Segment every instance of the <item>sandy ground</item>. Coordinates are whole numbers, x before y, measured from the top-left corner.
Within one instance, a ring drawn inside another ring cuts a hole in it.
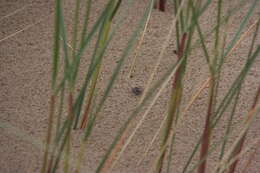
[[[42,146],[40,142],[44,141],[47,127],[48,104],[50,92],[50,80],[52,48],[53,18],[53,2],[49,0],[0,0],[0,147],[0,173],[22,173],[39,172],[42,158]],[[94,172],[95,168],[122,124],[137,104],[140,97],[131,93],[131,88],[136,86],[143,87],[159,54],[162,43],[167,34],[171,19],[171,7],[167,5],[167,13],[162,13],[154,10],[148,28],[148,34],[144,41],[134,74],[132,79],[126,78],[132,57],[128,58],[98,120],[93,134],[88,145],[84,167],[87,172]],[[145,122],[112,172],[130,173],[147,172],[151,166],[154,157],[158,151],[155,145],[142,164],[138,168],[136,165],[144,151],[145,146],[149,143],[159,126],[166,108],[170,87],[168,86],[156,103]],[[206,112],[207,90],[204,90],[201,95],[188,112],[186,122],[177,130],[176,143],[174,150],[173,165],[175,172],[180,172],[197,140],[201,134]],[[113,69],[140,18],[148,0],[142,0],[135,3],[111,44],[106,53],[100,81],[98,85],[101,91],[105,87]],[[185,80],[185,84],[183,104],[185,106],[198,87],[203,83],[208,76],[208,70],[201,50],[194,49],[191,54]],[[239,124],[252,104],[253,97],[260,82],[260,61],[258,57],[244,84],[236,116],[234,120],[235,128],[234,133],[240,131]],[[244,40],[240,46],[229,58],[224,66],[220,88],[220,95],[219,100],[221,100],[239,72],[245,61],[252,34]],[[176,59],[172,51],[176,48],[174,39],[166,50],[164,58],[155,77],[158,80]],[[228,31],[228,41],[232,38],[241,20],[249,7],[248,3],[235,14],[231,19]],[[252,144],[260,135],[260,116],[257,116],[250,129],[245,146]],[[255,158],[247,171],[249,173],[260,173],[260,149],[255,148],[256,153]],[[212,10],[208,10],[202,19],[203,30],[207,31],[214,25]],[[92,11],[91,22],[95,21],[106,1],[102,0],[95,0]],[[227,116],[225,116],[220,124],[213,133],[213,142],[217,141],[223,134]],[[210,158],[208,167],[212,169],[218,157],[219,147]],[[66,1],[65,7],[68,17],[72,12],[74,1]],[[66,22],[68,26],[68,31],[71,32],[72,20],[67,17]],[[248,157],[248,152],[238,166],[242,168]],[[250,19],[248,26],[256,20],[257,14]],[[82,63],[82,67],[88,64],[87,55]],[[74,131],[75,139],[80,135],[81,131]],[[18,9],[22,10],[11,16],[6,16]],[[75,142],[72,147],[76,150],[80,145]],[[207,44],[212,45],[210,38]],[[214,2],[210,9],[214,9]],[[256,38],[259,45],[260,39]],[[240,168],[236,172],[241,172]],[[80,77],[79,82],[83,80]],[[259,6],[256,10],[260,10]]]

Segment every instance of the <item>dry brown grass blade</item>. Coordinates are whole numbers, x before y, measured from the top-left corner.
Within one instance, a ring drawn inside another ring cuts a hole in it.
[[[109,169],[112,170],[112,169],[125,150],[127,146],[128,146],[132,139],[135,134],[141,125],[152,108],[156,102],[156,101],[159,97],[164,89],[165,89],[167,85],[170,81],[173,75],[174,75],[181,64],[181,62],[179,62],[171,73],[162,85],[161,87],[155,96],[152,100],[150,104],[143,115],[142,116],[141,120],[140,120],[133,131],[130,136],[125,143],[120,143],[119,142],[118,148],[122,147],[120,146],[119,145],[123,144],[122,150],[119,149],[118,151],[120,151],[119,156],[117,158],[113,158],[113,160],[115,160],[113,164]],[[124,140],[123,138],[122,140]]]
[[[244,140],[245,142],[246,132],[245,134],[242,138],[235,150],[233,154],[234,156],[234,157],[241,152],[243,146]],[[252,109],[255,109],[257,103],[260,96],[260,85],[259,87],[256,94],[253,105],[252,104]],[[231,173],[235,172],[235,169],[238,162],[238,160],[237,160],[230,166],[229,171],[230,169],[229,173]],[[249,121],[251,117],[248,117],[247,121]]]
[[[15,10],[12,12],[0,18],[0,22],[1,21],[4,19],[12,16],[19,12],[20,12],[24,10],[30,6],[32,6],[32,4],[28,4],[26,5],[25,5],[22,7],[16,10]]]
[[[31,28],[34,26],[35,26],[44,21],[48,19],[51,15],[49,15],[41,19],[34,23],[28,25],[22,29],[15,32],[1,39],[0,38],[0,43],[17,35],[18,34]]]
[[[44,150],[46,143],[47,142],[43,142],[42,139],[37,138],[36,136],[32,136],[32,135],[27,133],[27,132],[20,129],[7,122],[0,122],[0,128],[5,129],[5,130],[9,135],[13,135],[21,139],[29,144],[30,144],[36,148],[36,149],[40,151],[44,151]],[[76,158],[72,156],[71,157],[70,164],[72,165],[76,165],[75,162]],[[54,148],[55,146],[52,142],[50,145],[50,150],[52,151]],[[55,156],[57,156],[57,153],[54,153]],[[64,156],[61,157],[64,158]]]
[[[183,112],[183,115],[186,115],[187,112],[191,106],[201,93],[205,88],[207,88],[211,79],[210,77],[204,82],[203,83],[196,93],[193,95],[190,101],[185,108]]]
[[[157,61],[152,74],[151,74],[142,96],[139,102],[140,105],[142,103],[144,99],[155,74],[163,56],[166,49],[169,43],[175,25],[177,20],[177,18],[174,18],[170,26],[170,29],[168,35],[167,35],[163,45],[159,56],[158,61]],[[110,155],[110,156],[103,167],[102,166],[101,172],[105,171],[110,170],[111,166],[112,163],[113,165],[114,160],[118,160],[117,159],[116,157],[118,152],[121,151],[122,146],[125,148],[130,143],[131,139],[124,143],[126,137],[124,133],[117,143],[115,147]],[[173,74],[172,72],[171,75],[168,77],[171,77],[175,73],[175,69]],[[164,82],[165,86],[169,82]],[[156,99],[155,99],[151,102],[154,104],[153,101],[154,103]],[[170,80],[172,78],[168,78],[166,81]],[[183,7],[184,2],[183,0],[182,5]],[[180,63],[176,66],[176,67],[180,65]],[[150,111],[146,111],[147,113]],[[118,155],[121,156],[121,154]],[[139,124],[141,124],[140,122]],[[181,7],[180,8],[181,10]]]
[[[173,33],[174,28],[176,24],[178,17],[179,19],[180,12],[184,6],[185,2],[184,4],[185,1],[182,1],[180,6],[179,7],[177,14],[173,20],[170,26],[169,31],[165,39],[164,44],[163,44],[158,58],[154,66],[153,70],[150,75],[148,80],[145,86],[145,88],[141,98],[139,102],[139,104],[143,101],[149,88],[150,87],[155,75],[163,57],[165,51],[170,41],[170,39]]]
[[[132,62],[130,66],[129,75],[128,73],[128,78],[131,78],[132,77],[132,73],[133,73],[137,58],[138,55],[140,51],[141,46],[143,42],[145,34],[147,30],[148,25],[149,23],[152,11],[151,12],[151,13],[149,13],[147,20],[145,24],[144,31],[143,31],[140,39],[134,53],[134,57]]]
[[[256,21],[251,25],[250,26],[245,32],[245,33],[242,34],[240,38],[234,46],[227,55],[228,58],[236,49],[237,49],[244,39],[248,38],[249,34],[253,33],[253,30],[256,25],[257,24],[259,19],[256,19],[258,20],[254,20]]]
[[[168,137],[167,139],[160,151],[159,155],[155,158],[150,170],[150,171],[147,172],[153,173],[157,171],[156,168],[157,170],[157,164],[160,160],[161,158],[164,154],[167,148],[167,147],[172,140],[173,137],[176,131],[175,128],[176,130],[177,126],[173,126],[173,127],[170,131],[169,139]]]
[[[165,143],[170,136],[170,133],[176,117],[177,115],[177,111],[179,108],[181,103],[182,87],[181,80],[182,82],[182,72],[184,67],[183,65],[179,67],[178,68],[173,79],[172,86],[171,97],[170,99],[166,123],[164,125],[161,142],[164,147]],[[178,48],[177,53],[178,57],[178,61],[180,61],[182,59],[184,59],[183,55],[186,47],[185,47],[188,34],[184,32],[182,35],[181,41]],[[165,151],[164,151],[161,157],[161,158],[157,164],[157,168],[156,172],[160,173],[162,169],[163,163],[165,159]]]
[[[247,38],[252,32],[252,30],[257,23],[257,19],[248,29],[244,34],[242,34],[240,38],[235,45],[233,49],[232,48],[228,55],[229,56],[235,51],[245,38]],[[197,98],[204,88],[205,90],[206,86],[207,88],[210,80],[210,77],[208,77],[205,82],[204,82],[202,86],[192,98],[190,102],[188,104],[184,110],[184,115],[185,115],[190,107]],[[156,133],[151,143],[154,143],[153,142],[158,134],[158,133],[160,130],[160,128],[159,128]],[[143,159],[139,159],[141,160],[138,162],[138,166],[140,164]],[[150,144],[148,148],[147,150],[146,148],[146,152],[150,148],[151,144]],[[145,93],[144,91],[143,98],[145,94]],[[181,117],[183,117],[182,115]],[[146,155],[145,153],[144,155]],[[162,126],[162,123],[161,124]]]
[[[70,48],[73,52],[74,51],[71,45],[72,44],[70,44],[67,42],[64,43],[68,46],[66,47]],[[64,41],[62,37],[60,35],[60,40],[63,41]],[[76,49],[76,51],[77,51],[77,50]]]
[[[184,122],[184,118],[187,116],[185,116],[187,112],[191,106],[196,100],[204,89],[209,86],[208,85],[210,80],[210,78],[208,78],[199,88],[192,97],[190,101],[187,105],[182,113],[182,116],[180,118],[179,123],[180,121],[179,125],[182,122]],[[148,148],[147,146],[143,155],[139,161],[137,165],[140,165],[141,163],[148,153],[148,152],[152,146],[152,144],[153,144],[155,140],[162,128],[164,123],[165,123],[166,119],[166,116],[164,116],[164,118],[160,125],[160,126],[156,132],[148,146]],[[182,123],[181,125],[183,125]]]
[[[227,55],[227,58],[239,47],[243,40],[249,37],[249,35],[253,33],[253,29],[256,25],[258,21],[257,19],[251,26],[250,24],[250,26],[244,34],[242,34],[240,38],[234,46]],[[210,80],[210,77],[208,77],[205,81],[204,83],[208,83],[206,82]]]
[[[121,149],[124,144],[127,137],[127,135],[125,132],[117,143],[115,147],[111,153],[110,157],[108,159],[105,163],[103,167],[100,171],[100,173],[105,173],[110,172],[111,168],[111,166],[113,163],[113,162],[115,159],[118,153]]]
[[[233,153],[237,147],[241,140],[245,135],[250,126],[251,123],[254,117],[259,110],[260,109],[260,105],[258,105],[253,108],[253,109],[250,110],[245,119],[244,123],[244,127],[241,131],[239,135],[236,140],[235,140],[230,148],[223,157],[217,165],[213,172],[218,172],[219,169],[221,173],[225,169],[226,168],[226,164],[229,163],[229,159],[230,159]]]
[[[199,89],[192,97],[192,98],[186,107],[183,112],[184,115],[186,114],[190,107],[198,97],[203,90],[204,89],[207,87],[211,79],[210,76],[202,85]],[[235,45],[231,50],[228,55],[229,56],[237,49],[242,42],[242,41],[248,37],[248,35],[252,33],[252,30],[257,23],[257,19],[248,29],[244,34],[242,34],[240,38]],[[162,121],[160,128],[158,129],[151,142],[148,146],[142,158],[139,160],[138,165],[140,165],[142,161],[147,154],[152,145],[152,144],[155,140],[156,136],[158,135],[160,130],[163,123]],[[183,118],[184,116],[181,116],[181,120]]]
[[[228,170],[228,167],[235,163],[235,162],[241,158],[254,147],[260,144],[260,138],[256,138],[258,139],[255,139],[253,143],[248,146],[237,155],[234,157],[228,162],[224,165],[223,166],[221,171],[219,172],[224,172],[227,168]],[[231,171],[230,168],[229,171]]]
[[[140,160],[138,161],[137,166],[139,166],[147,155],[153,144],[160,132],[163,126],[163,125],[165,122],[167,118],[166,114],[167,112],[167,111],[163,114],[164,116],[164,118],[160,124],[160,125],[153,137],[151,141],[147,146],[146,148],[145,146],[145,151],[143,155],[142,155]]]

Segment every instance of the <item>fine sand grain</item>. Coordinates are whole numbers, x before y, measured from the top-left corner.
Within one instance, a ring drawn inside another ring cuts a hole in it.
[[[30,173],[39,172],[41,166],[43,151],[42,143],[45,139],[49,104],[52,55],[53,18],[54,4],[53,0],[0,0],[0,147],[0,173]],[[84,165],[86,172],[93,172],[121,126],[131,112],[137,104],[140,97],[132,92],[133,87],[144,87],[153,66],[160,52],[161,46],[169,30],[169,26],[172,20],[171,5],[167,5],[165,14],[154,9],[149,23],[147,33],[141,48],[132,79],[127,78],[133,54],[129,56],[101,113],[89,142]],[[157,152],[158,141],[138,168],[136,165],[159,126],[166,108],[170,89],[169,85],[155,104],[141,128],[112,172],[119,173],[144,173],[148,171]],[[177,173],[181,171],[195,144],[202,132],[207,106],[207,90],[204,90],[188,112],[187,117],[177,133],[172,166]],[[121,54],[144,11],[148,0],[137,0],[134,4],[108,49],[106,53],[98,87],[102,93]],[[190,98],[208,77],[207,66],[201,50],[194,48],[189,59],[185,82],[183,105],[187,105]],[[240,131],[239,124],[252,105],[253,97],[260,82],[260,58],[258,57],[254,65],[250,71],[243,86],[237,113],[234,120],[234,133]],[[252,36],[251,33],[230,56],[224,66],[220,87],[220,101],[224,96],[244,64]],[[173,38],[156,73],[155,80],[159,79],[177,59],[172,50],[177,49]],[[230,20],[227,40],[230,41],[237,29],[250,4],[249,2],[235,14]],[[260,138],[260,116],[258,115],[252,125],[245,142],[244,146],[248,146]],[[213,3],[201,20],[203,31],[208,31],[214,24],[215,9],[216,3]],[[72,33],[72,17],[74,6],[74,1],[66,1],[64,6],[66,13],[65,18],[69,33]],[[249,173],[260,173],[260,151],[259,144],[253,148],[256,153],[253,161],[247,171]],[[92,25],[100,13],[102,8],[105,4],[106,0],[95,0],[90,20]],[[213,133],[213,143],[223,136],[227,115]],[[91,55],[91,45],[82,62],[79,83],[83,81],[84,67],[89,63],[88,59]],[[214,168],[220,149],[219,147],[209,159],[208,168]],[[245,155],[238,166],[237,172],[243,167],[252,151]],[[257,15],[252,15],[247,28],[257,19]],[[81,131],[77,130],[73,132],[75,140],[81,135]],[[79,147],[79,141],[72,144],[76,152]],[[209,47],[213,45],[209,37],[207,41]],[[259,36],[256,41],[260,43]],[[120,14],[125,13],[121,9]],[[125,1],[122,5],[126,7]],[[119,20],[117,16],[115,23]],[[256,11],[260,10],[258,6]]]

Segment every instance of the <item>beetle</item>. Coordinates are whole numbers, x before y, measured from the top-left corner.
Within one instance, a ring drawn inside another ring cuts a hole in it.
[[[133,87],[132,89],[132,93],[133,93],[137,96],[141,95],[143,90],[142,88],[138,87]]]

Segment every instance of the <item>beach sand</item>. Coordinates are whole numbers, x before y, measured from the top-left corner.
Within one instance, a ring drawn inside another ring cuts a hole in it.
[[[27,173],[40,172],[43,154],[43,145],[46,135],[49,108],[53,36],[54,2],[49,0],[0,0],[0,147],[0,173]],[[137,60],[132,79],[127,78],[133,58],[133,51],[130,53],[102,110],[96,124],[86,150],[86,158],[83,167],[84,172],[94,172],[101,158],[110,145],[119,129],[127,119],[138,103],[141,96],[137,96],[130,91],[134,87],[144,87],[158,57],[173,18],[172,11],[172,6],[168,4],[165,13],[153,10],[146,34]],[[119,173],[144,173],[149,171],[158,152],[158,138],[142,164],[137,166],[138,162],[143,154],[146,147],[159,127],[167,107],[170,90],[170,83],[154,105],[146,118],[145,122],[137,132],[127,149],[112,172]],[[190,108],[183,123],[177,128],[172,167],[175,172],[180,172],[186,162],[202,132],[205,120],[208,96],[208,92],[206,88]],[[100,78],[98,82],[99,97],[103,95],[104,89],[128,41],[142,16],[148,0],[140,0],[134,2],[126,18],[121,25],[106,52]],[[188,65],[184,82],[184,97],[182,101],[182,110],[186,106],[191,97],[209,76],[208,68],[202,50],[195,47],[188,60]],[[234,120],[234,128],[231,139],[227,144],[229,147],[241,130],[240,124],[252,105],[254,96],[260,83],[260,61],[259,56],[251,69],[242,88],[240,99]],[[250,34],[228,58],[223,66],[218,101],[221,101],[244,65],[253,34]],[[175,41],[173,36],[156,73],[154,82],[161,78],[164,73],[176,62],[177,58],[172,51],[176,49]],[[260,151],[258,142],[240,161],[236,172],[241,172],[251,153],[255,150],[255,156],[246,173],[260,173]],[[240,9],[231,17],[229,26],[227,28],[227,42],[231,40],[238,29],[241,21],[250,7],[248,2],[244,7]],[[216,3],[213,3],[201,18],[201,26],[204,33],[213,27],[216,13]],[[248,147],[260,138],[260,117],[258,113],[250,128],[244,146]],[[227,120],[231,109],[229,108],[212,134],[212,142],[216,142],[223,137]],[[64,8],[66,12],[65,19],[68,33],[72,34],[72,18],[75,1],[65,1]],[[96,0],[93,4],[92,12],[90,18],[90,26],[96,20],[105,4],[106,0]],[[93,44],[86,51],[81,66],[78,81],[82,83],[87,65],[93,51]],[[211,172],[217,162],[221,147],[217,148],[209,158],[207,172]],[[73,150],[78,151],[81,129],[73,132]],[[249,19],[246,29],[256,21],[258,17],[256,13]],[[113,23],[117,23],[126,10],[121,10]],[[210,36],[207,40],[208,47],[212,49],[214,42]],[[76,161],[77,153],[72,155],[72,162]],[[10,16],[5,16],[19,9],[18,12]],[[140,114],[133,124],[137,123],[142,114]],[[122,9],[126,9],[127,5],[124,1]],[[260,5],[254,10],[259,12]],[[259,46],[260,36],[256,40]],[[199,155],[196,154],[194,164]]]

